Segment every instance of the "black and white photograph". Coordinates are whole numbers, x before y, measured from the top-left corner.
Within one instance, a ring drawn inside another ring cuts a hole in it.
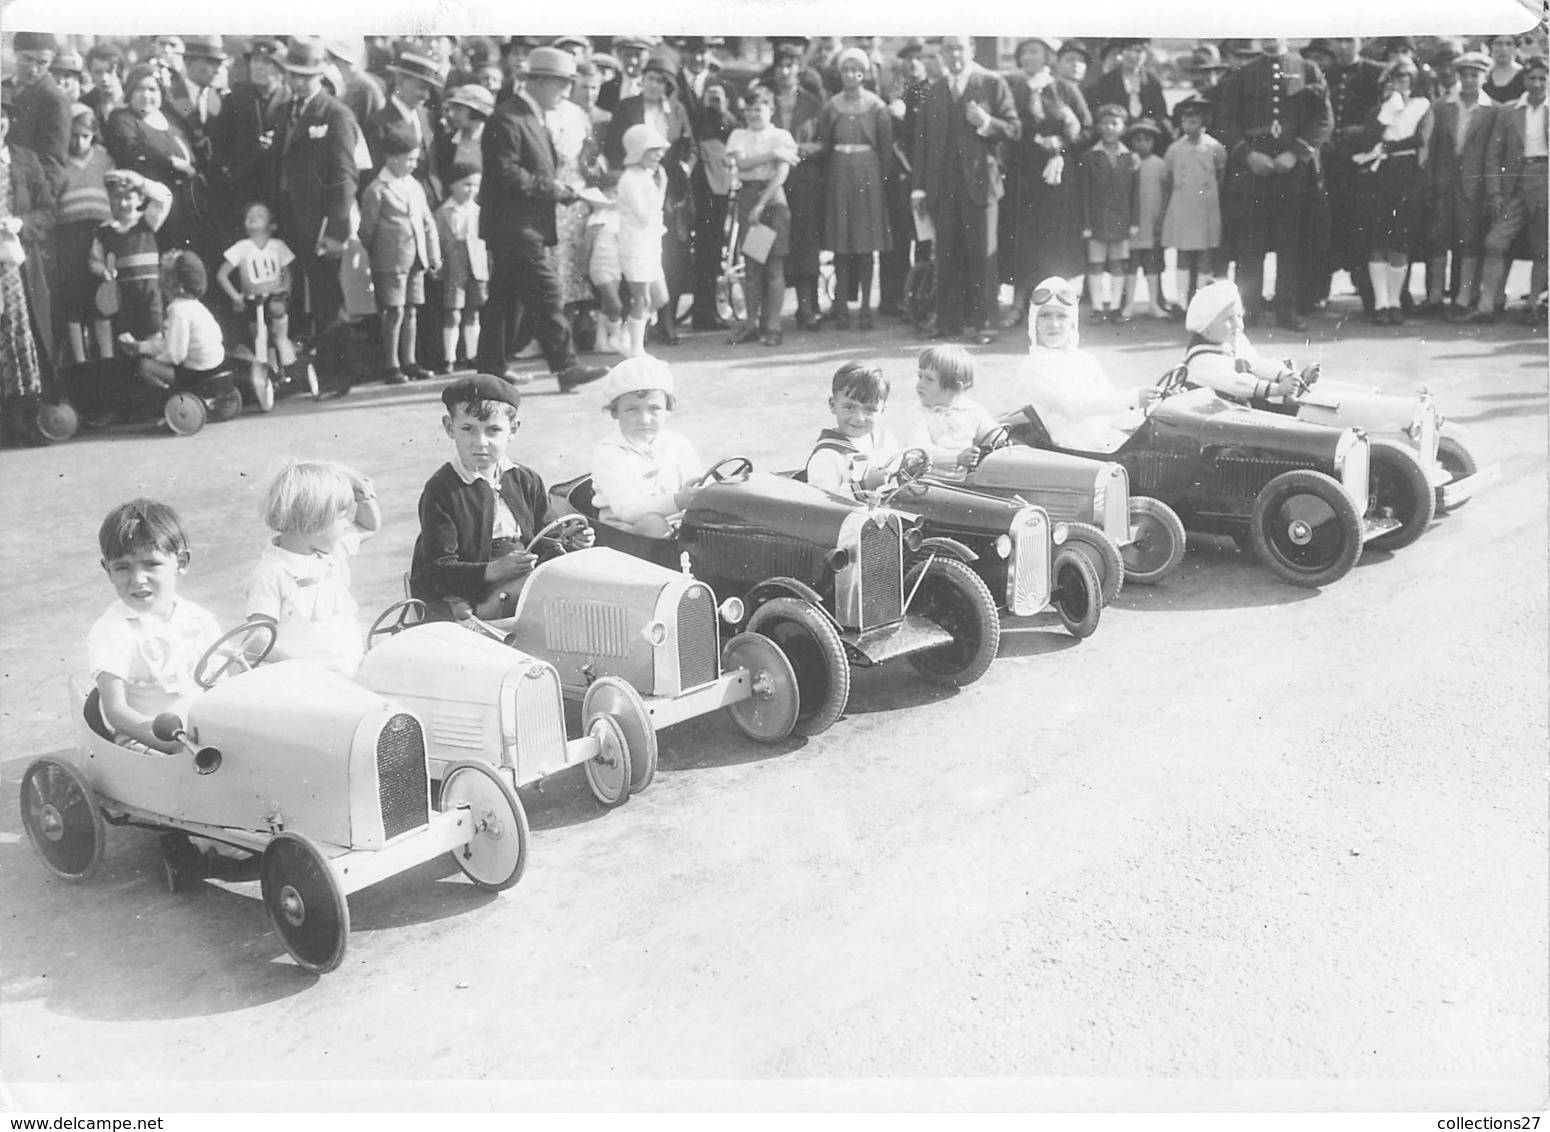
[[[1416,1115],[1405,1127],[1531,1128],[1550,1107],[1550,358],[1547,342],[1547,38],[1543,7],[1517,0],[1355,7],[975,10],[969,35],[934,7],[699,4],[688,10],[180,6],[157,12],[12,0],[0,12],[0,572],[11,600],[0,630],[0,1113],[136,1118],[118,1128],[236,1127],[246,1115],[320,1112],[349,1129],[412,1113],[920,1113]]]

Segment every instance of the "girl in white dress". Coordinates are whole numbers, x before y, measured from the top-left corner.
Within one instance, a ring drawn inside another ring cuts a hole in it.
[[[653,127],[644,123],[629,127],[624,136],[625,166],[616,190],[619,215],[618,255],[626,292],[627,310],[626,324],[630,357],[645,356],[644,331],[651,315],[666,303],[668,297],[662,262],[662,240],[666,230],[664,215],[667,179],[660,162],[670,146],[665,136]]]

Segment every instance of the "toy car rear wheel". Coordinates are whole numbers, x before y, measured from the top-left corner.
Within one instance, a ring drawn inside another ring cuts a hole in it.
[[[1106,532],[1091,524],[1076,522],[1067,523],[1068,534],[1066,545],[1074,548],[1088,556],[1099,578],[1103,604],[1108,605],[1118,596],[1122,588],[1125,576],[1124,562],[1120,549]]]
[[[472,836],[468,842],[450,853],[460,869],[476,887],[500,892],[519,883],[525,868],[529,836],[529,828],[524,809],[514,790],[495,768],[479,761],[462,761],[449,768],[443,778],[438,805],[443,814],[466,805],[473,822]]]
[[[597,679],[588,688],[582,701],[582,717],[589,729],[593,717],[604,714],[613,717],[620,727],[628,749],[630,772],[629,792],[636,792],[646,789],[654,778],[658,760],[658,741],[649,711],[637,690],[621,678],[604,676]],[[605,801],[605,805],[616,804]]]
[[[599,753],[584,763],[583,768],[589,787],[599,802],[607,807],[615,807],[627,801],[631,793],[630,782],[632,771],[629,745],[619,720],[609,714],[601,713],[589,719],[586,728],[587,735],[599,742]]]
[[[36,433],[45,444],[58,443],[69,440],[78,432],[80,425],[80,418],[73,406],[66,402],[52,403],[42,402],[37,405],[35,421]]]
[[[89,879],[100,867],[105,847],[106,827],[89,782],[81,770],[69,762],[51,758],[40,758],[30,764],[24,774],[20,791],[20,810],[28,838],[50,872],[68,882],[79,883]]]
[[[1135,495],[1130,499],[1129,518],[1132,542],[1121,550],[1126,579],[1136,584],[1155,585],[1170,576],[1182,562],[1187,544],[1187,536],[1181,519],[1171,507],[1156,498]]]
[[[1360,518],[1345,488],[1330,476],[1307,469],[1295,469],[1275,477],[1260,492],[1251,511],[1250,532],[1257,555],[1279,578],[1300,587],[1320,587],[1340,580],[1355,566],[1363,544]]]
[[[799,735],[814,736],[830,728],[843,714],[850,692],[850,668],[839,632],[829,619],[809,602],[793,597],[776,597],[759,606],[749,619],[747,629],[773,640],[787,658],[796,677],[799,702],[798,718],[792,730]]]
[[[322,852],[313,841],[292,831],[281,831],[264,850],[260,871],[262,897],[275,929],[288,953],[305,969],[320,974],[334,970],[342,962],[348,943],[351,922],[344,892]]]
[[[745,670],[749,685],[749,698],[727,706],[725,710],[739,731],[757,742],[776,742],[787,737],[797,723],[801,704],[796,674],[788,658],[772,640],[758,633],[744,632],[729,640],[722,653],[722,672]]]
[[[1397,529],[1372,538],[1365,545],[1391,552],[1410,545],[1422,535],[1435,517],[1436,495],[1418,458],[1413,449],[1389,440],[1372,439],[1369,478],[1369,511],[1390,512],[1402,525]]]
[[[1101,583],[1089,557],[1076,548],[1063,546],[1056,552],[1051,568],[1052,581],[1050,599],[1066,630],[1079,639],[1091,636],[1098,626],[1102,610]]]
[[[208,417],[212,422],[221,423],[228,421],[236,417],[241,412],[242,400],[240,390],[233,385],[228,391],[212,399],[208,407]]]
[[[1454,481],[1476,474],[1478,465],[1469,448],[1459,439],[1445,434],[1438,439],[1437,461],[1442,468],[1450,473]],[[1444,507],[1443,488],[1437,488],[1435,492],[1437,513],[1442,513],[1449,510],[1456,510],[1464,505],[1468,500],[1461,501],[1451,509]]]
[[[204,426],[207,416],[206,408],[202,400],[195,393],[185,390],[172,393],[167,399],[164,406],[164,418],[171,431],[180,436],[190,436],[200,431]]]
[[[969,566],[955,558],[935,557],[912,568],[905,577],[905,592],[914,594],[909,611],[922,615],[952,634],[952,642],[908,656],[916,671],[929,682],[952,687],[968,686],[984,674],[999,650],[1000,624],[996,603],[983,581]]]

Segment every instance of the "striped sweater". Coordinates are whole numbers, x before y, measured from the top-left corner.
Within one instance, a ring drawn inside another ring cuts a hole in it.
[[[69,158],[58,175],[59,192],[56,205],[56,222],[61,225],[76,223],[102,224],[112,219],[104,176],[114,166],[106,151],[102,146],[94,145],[83,159]]]

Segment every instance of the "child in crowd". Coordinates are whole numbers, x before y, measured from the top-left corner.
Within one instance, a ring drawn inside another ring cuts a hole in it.
[[[673,518],[688,506],[698,488],[690,484],[703,474],[703,465],[686,437],[666,428],[666,419],[676,406],[673,377],[666,363],[647,357],[631,357],[613,367],[601,385],[606,410],[617,423],[617,428],[596,445],[592,463],[594,498],[601,521],[646,537],[667,538],[673,533]]]
[[[841,366],[832,377],[829,407],[835,418],[835,427],[822,431],[806,466],[807,483],[836,493],[853,495],[860,491],[878,489],[897,467],[903,450],[881,421],[891,387],[880,366],[855,360]]]
[[[754,84],[745,95],[746,128],[733,129],[727,141],[726,160],[741,178],[735,202],[740,223],[740,239],[746,239],[749,225],[760,224],[774,231],[774,240],[760,260],[743,253],[747,322],[734,330],[729,343],[736,345],[757,339],[769,347],[782,342],[781,317],[785,294],[784,264],[790,245],[790,213],[783,186],[798,157],[796,143],[789,131],[773,126],[774,91],[761,84]],[[869,275],[862,285],[869,295]]]
[[[477,355],[481,325],[480,312],[485,302],[489,271],[487,247],[479,234],[479,207],[477,199],[483,173],[478,165],[457,161],[450,168],[450,196],[436,209],[435,218],[444,264],[442,284],[443,306],[443,360],[438,372],[445,374],[454,370],[460,329],[465,359],[471,364]]]
[[[1180,104],[1176,111],[1184,133],[1168,147],[1165,159],[1162,244],[1176,250],[1176,271],[1179,305],[1187,304],[1198,288],[1210,281],[1222,235],[1220,192],[1228,156],[1224,144],[1204,132],[1213,104],[1193,97]]]
[[[1225,398],[1243,402],[1295,397],[1299,386],[1298,376],[1290,362],[1282,363],[1265,358],[1252,347],[1244,333],[1243,306],[1236,286],[1229,280],[1219,280],[1197,291],[1186,312],[1186,328],[1191,335],[1184,362],[1189,386],[1211,388]],[[1311,382],[1317,375],[1317,364],[1305,368],[1301,380]]]
[[[212,313],[201,301],[207,289],[207,280],[203,264],[195,253],[186,249],[167,253],[162,265],[161,287],[168,297],[164,325],[159,333],[141,341],[128,332],[119,335],[119,343],[139,358],[138,376],[148,384],[163,388],[192,386],[219,370],[226,360],[221,330]]]
[[[256,341],[257,325],[261,306],[267,314],[270,337],[282,366],[290,368],[296,361],[295,349],[289,337],[288,302],[291,289],[291,266],[296,256],[284,241],[274,237],[275,222],[269,207],[263,201],[248,204],[244,214],[245,238],[226,249],[217,272],[217,283],[230,299],[236,313],[245,315]]]
[[[1148,292],[1147,315],[1157,319],[1167,319],[1171,315],[1163,301],[1161,281],[1164,260],[1162,239],[1163,215],[1163,185],[1166,173],[1165,160],[1153,151],[1163,135],[1159,125],[1148,118],[1141,118],[1130,126],[1125,137],[1138,161],[1137,188],[1138,213],[1137,230],[1131,241],[1131,250],[1134,258],[1133,271],[1127,276],[1121,318],[1128,319],[1132,316],[1136,277],[1144,274]]]
[[[118,598],[92,627],[86,641],[90,672],[98,690],[101,718],[121,746],[177,753],[181,746],[155,737],[151,726],[156,715],[170,710],[186,718],[186,706],[200,691],[192,676],[198,660],[221,633],[211,613],[177,594],[178,578],[187,571],[191,556],[187,537],[176,511],[166,505],[142,497],[112,509],[98,530],[102,565]]]
[[[596,323],[595,348],[597,352],[627,354],[631,348],[623,323],[624,309],[620,293],[622,279],[619,254],[620,213],[616,200],[600,187],[582,190],[580,198],[588,203],[591,210],[584,229],[582,253],[599,307],[595,314]]]
[[[1138,191],[1139,160],[1121,141],[1127,117],[1124,108],[1114,104],[1104,104],[1095,116],[1100,142],[1082,154],[1078,162],[1084,238],[1088,249],[1088,292],[1096,318],[1123,318],[1120,295],[1111,295],[1112,280],[1128,277],[1129,240],[1138,233],[1139,207]]]
[[[664,213],[668,177],[660,164],[670,145],[665,137],[653,126],[642,123],[629,128],[624,135],[625,165],[616,189],[620,218],[618,244],[620,265],[628,306],[626,321],[629,357],[643,357],[645,328],[651,315],[665,304],[668,296],[662,260],[663,237],[666,233]]]
[[[420,145],[409,122],[398,121],[384,129],[381,140],[385,166],[362,194],[359,234],[370,261],[376,303],[380,316],[387,385],[431,376],[414,362],[419,308],[425,301],[425,274],[438,272],[442,264],[438,229],[423,187],[414,174]]]
[[[86,361],[84,326],[91,323],[99,357],[112,356],[112,330],[110,321],[96,307],[97,280],[92,273],[92,248],[97,229],[113,218],[105,179],[113,164],[105,149],[97,143],[97,119],[93,109],[78,103],[71,108],[71,129],[67,159],[58,176],[55,235],[60,304],[66,317],[69,346],[75,364]]]
[[[919,354],[916,392],[919,399],[919,412],[911,414],[903,433],[905,447],[925,449],[936,470],[950,473],[973,467],[978,458],[978,448],[998,426],[994,417],[981,405],[965,395],[975,382],[975,365],[972,357],[963,346],[952,343],[928,347]]]
[[[159,254],[156,233],[165,221],[172,204],[172,194],[169,188],[132,170],[112,170],[105,174],[112,220],[98,228],[91,252],[91,272],[100,280],[116,282],[118,311],[112,323],[121,341],[126,334],[136,341],[152,338],[161,331],[163,320]]]
[[[419,501],[420,534],[416,542],[410,572],[410,595],[426,602],[431,618],[452,618],[454,600],[482,610],[481,615],[502,616],[513,612],[515,595],[538,558],[522,549],[553,517],[542,480],[534,471],[511,461],[506,449],[519,425],[520,392],[514,386],[493,375],[479,374],[454,380],[442,391],[443,427],[454,446],[453,457],[428,480]],[[587,529],[566,538],[571,550],[592,545],[594,532]]]
[[[348,676],[357,668],[363,651],[356,603],[351,595],[349,558],[380,528],[381,515],[371,481],[345,465],[331,462],[290,460],[272,475],[262,497],[262,511],[268,527],[278,533],[264,549],[247,586],[247,619],[264,619],[277,625],[277,636],[269,659],[309,658]]]

